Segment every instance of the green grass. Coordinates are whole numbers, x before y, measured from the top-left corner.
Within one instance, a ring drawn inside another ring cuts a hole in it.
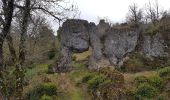
[[[83,77],[89,73],[90,73],[88,69],[85,67],[84,63],[76,62],[74,62],[74,70],[68,73],[58,74],[47,74],[48,66],[50,64],[33,64],[35,65],[31,68],[28,68],[26,71],[25,75],[26,77],[29,81],[29,85],[25,87],[24,88],[24,94],[26,94],[32,90],[35,88],[33,87],[43,84],[47,82],[45,81],[55,84],[58,88],[59,95],[58,93],[57,97],[54,97],[53,100],[91,100],[89,95],[87,91],[85,90],[80,86],[78,84]]]
[[[30,78],[38,74],[45,73],[48,71],[48,64],[35,64],[33,68],[29,69],[27,69],[25,74],[26,78]]]

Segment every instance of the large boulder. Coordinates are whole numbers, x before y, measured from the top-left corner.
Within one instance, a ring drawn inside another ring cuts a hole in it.
[[[88,50],[89,46],[89,40],[88,27],[89,23],[87,21],[83,20],[67,20],[67,21],[63,23],[62,27],[60,28],[58,32],[59,32],[61,40],[62,47],[63,46],[64,46],[68,48],[72,51],[77,52],[83,52],[87,50]]]
[[[87,21],[83,20],[75,19],[69,19],[63,23],[62,27],[59,28],[58,32],[60,37],[61,47],[61,55],[59,61],[57,63],[55,70],[55,72],[66,72],[71,70],[72,53],[81,53],[88,50],[89,48],[89,25],[90,25]]]

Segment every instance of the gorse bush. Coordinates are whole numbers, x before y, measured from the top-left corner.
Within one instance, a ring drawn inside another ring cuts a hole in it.
[[[151,98],[155,97],[158,93],[157,89],[150,85],[151,84],[145,83],[143,83],[139,85],[135,91],[135,98],[139,98],[137,99],[144,98]]]

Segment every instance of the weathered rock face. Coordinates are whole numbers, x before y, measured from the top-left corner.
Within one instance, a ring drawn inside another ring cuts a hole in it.
[[[158,57],[166,55],[164,48],[164,41],[162,37],[159,33],[154,36],[142,35],[142,40],[139,40],[140,34],[140,33],[139,29],[132,28],[126,27],[120,28],[112,27],[107,23],[106,23],[102,20],[97,26],[93,23],[89,23],[84,20],[72,19],[65,22],[64,22],[62,27],[59,30],[61,41],[62,49],[62,53],[63,57],[60,59],[62,59],[58,65],[58,69],[56,68],[57,71],[65,70],[70,66],[69,64],[71,61],[71,57],[73,52],[77,53],[78,52],[83,52],[89,49],[89,45],[92,49],[92,54],[89,60],[89,69],[94,69],[96,70],[102,68],[100,67],[117,66],[122,66],[123,64],[124,59],[128,53],[135,51],[137,46],[139,46],[139,42],[140,43],[140,47],[141,49],[137,51],[149,57]]]
[[[105,34],[105,32],[108,28],[107,27],[103,27],[103,29],[101,26],[97,26],[97,28],[95,25],[91,25],[91,31],[90,33],[92,34],[89,34],[90,38],[90,42],[92,50],[92,54],[89,60],[89,69],[96,69],[94,70],[99,69],[102,67],[107,67],[111,64],[110,63],[107,59],[108,58],[105,58],[103,54],[103,50],[102,50],[104,46],[102,39],[101,41],[101,36],[102,38]],[[105,26],[107,26],[106,23],[102,22],[99,23]]]
[[[143,43],[142,46],[142,52],[148,57],[154,57],[167,56],[168,55],[164,50],[164,43],[165,43],[160,33],[155,34],[157,35],[152,36],[152,37],[147,35],[145,36],[144,37]]]
[[[107,33],[107,34],[104,45],[104,52],[107,58],[109,58],[109,59],[112,64],[117,64],[115,65],[121,66],[123,63],[123,59],[127,53],[131,52],[136,49],[134,48],[136,47],[139,34],[140,33],[136,30],[126,30],[114,29],[110,29]]]
[[[61,57],[57,64],[57,67],[55,68],[55,72],[66,72],[70,70],[71,70],[71,66],[72,54],[73,52],[78,53],[84,52],[84,51],[88,50],[89,46],[89,23],[87,21],[83,20],[78,20],[79,19],[75,20],[67,20],[67,21],[63,23],[62,28],[61,26],[58,32],[60,36],[61,42]]]
[[[78,52],[82,52],[86,51],[89,47],[89,41],[88,26],[88,22],[84,20],[66,20],[68,21],[64,22],[62,28],[60,28],[59,33],[60,33],[61,41],[62,46],[69,48],[71,51]]]

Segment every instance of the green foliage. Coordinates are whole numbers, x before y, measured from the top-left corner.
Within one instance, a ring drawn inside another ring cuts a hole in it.
[[[56,85],[55,85],[51,83],[45,83],[41,85],[37,88],[37,89],[40,94],[44,94],[49,95],[51,96],[56,94],[57,89]]]
[[[40,100],[53,100],[50,96],[46,95],[43,95]]]
[[[161,77],[157,76],[152,76],[148,78],[148,83],[152,86],[160,90],[163,89],[165,81],[164,83],[164,81]]]
[[[29,79],[30,78],[35,76],[36,75],[41,74],[39,73],[43,73],[46,72],[44,73],[48,72],[48,68],[49,64],[34,64],[34,66],[36,66],[31,69],[27,69],[25,75],[25,77]]]
[[[138,85],[145,83],[146,83],[150,85],[159,90],[162,90],[164,86],[164,82],[165,83],[163,79],[160,77],[156,75],[148,77],[143,76],[139,76],[135,78],[135,81],[137,84]]]
[[[57,89],[56,85],[55,85],[51,83],[46,83],[42,84],[38,86],[33,90],[28,93],[27,95],[27,99],[32,100],[38,100],[44,95],[52,96],[57,94]]]
[[[168,75],[170,75],[170,67],[167,67],[163,68],[159,70],[158,69],[158,73],[160,77],[164,77]]]
[[[150,24],[147,30],[147,33],[152,36],[156,34],[158,31],[160,27],[158,23],[154,24]]]
[[[102,74],[97,75],[99,74],[95,75],[92,79],[87,82],[90,89],[96,89],[99,85],[103,83],[105,79],[104,76],[100,75]]]
[[[85,83],[89,81],[89,80],[93,78],[92,74],[87,74],[89,75],[84,76],[82,80],[83,83]]]
[[[52,51],[51,49],[48,53],[48,57],[49,59],[53,59],[55,57],[56,53],[56,51],[52,49]]]
[[[124,78],[123,74],[116,70],[112,68],[106,68],[108,67],[100,69],[100,71],[98,71],[106,77],[106,78],[110,80],[114,83],[121,84],[121,85],[124,84]]]
[[[139,85],[135,91],[135,98],[151,98],[155,97],[158,93],[157,89],[147,83],[143,83]]]

